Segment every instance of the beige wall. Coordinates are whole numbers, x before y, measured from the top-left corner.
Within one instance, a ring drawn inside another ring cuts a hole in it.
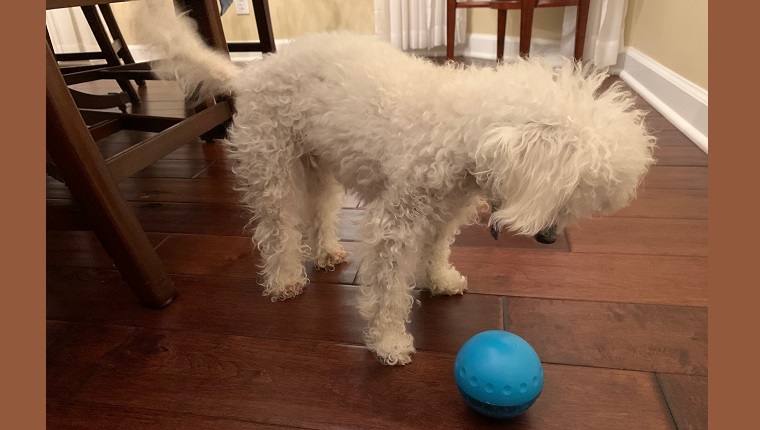
[[[269,0],[270,14],[275,39],[288,39],[307,33],[342,29],[367,34],[374,32],[373,0]],[[250,15],[237,15],[233,6],[221,17],[227,41],[246,41],[259,40],[252,6]],[[132,31],[130,25],[133,7],[140,6],[133,2],[111,4],[128,43],[139,43]],[[171,0],[167,0],[167,5],[171,5]]]
[[[269,0],[270,12],[275,39],[287,39],[299,36],[306,33],[337,30],[348,30],[361,33],[370,34],[374,32],[373,0]],[[258,39],[254,15],[236,15],[233,6],[228,11],[223,15],[222,20],[226,36],[229,41],[249,41]]]
[[[535,10],[532,36],[533,38],[544,39],[557,40],[561,39],[563,15],[564,8],[544,8]],[[497,26],[497,11],[487,8],[474,8],[469,9],[467,21],[467,33],[478,33],[495,35]],[[517,37],[519,33],[520,20],[519,17],[520,13],[519,10],[510,10],[507,14],[507,27],[506,31],[507,35]]]
[[[708,0],[629,0],[628,9],[626,16],[625,45],[636,49],[695,84],[707,90],[708,86]]]
[[[707,0],[629,0],[625,26],[625,45],[631,46],[704,89],[708,89],[707,44]],[[270,0],[270,9],[275,39],[286,39],[310,32],[344,29],[364,33],[374,32],[373,0]],[[233,7],[222,18],[227,39],[231,41],[245,41],[258,39],[253,15],[236,15]],[[563,8],[536,9],[533,34],[536,38],[560,40],[563,15]],[[496,11],[485,8],[468,9],[467,33],[496,34]],[[116,3],[111,6],[117,15],[128,42],[135,43],[129,23],[134,3]],[[519,11],[508,11],[507,34],[513,36],[519,35]]]

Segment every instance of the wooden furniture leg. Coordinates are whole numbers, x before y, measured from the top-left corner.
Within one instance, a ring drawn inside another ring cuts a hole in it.
[[[112,45],[106,30],[101,21],[95,6],[82,6],[81,8],[102,53],[106,61],[109,66],[118,66],[122,64],[121,60]],[[128,80],[119,79],[117,81],[121,89],[128,94],[133,104],[140,104],[140,98],[134,88]]]
[[[168,305],[176,295],[176,290],[157,254],[117,186],[87,126],[79,113],[60,72],[54,54],[46,43],[46,70],[47,150],[56,166],[60,170],[73,197],[86,213],[90,214],[90,220],[97,236],[141,304],[148,307],[159,308]]]
[[[576,30],[574,56],[577,61],[583,59],[585,40],[589,9],[590,0],[580,0],[577,7]]]
[[[497,62],[502,62],[503,60],[505,44],[506,29],[507,17],[507,9],[498,9],[497,12]]]
[[[267,53],[272,53],[276,52],[275,40],[271,23],[268,0],[253,0],[252,3],[262,52]]]
[[[521,57],[527,58],[530,53],[530,46],[531,42],[533,21],[535,6],[535,0],[521,0],[521,17],[520,30],[519,53]]]
[[[134,64],[135,61],[127,45],[121,32],[112,10],[109,4],[100,4],[98,7],[111,35],[113,39],[119,41],[121,45],[120,50],[117,54],[123,59],[125,64]],[[145,81],[143,80],[134,80],[138,86],[145,86]]]
[[[259,38],[259,42],[228,42],[227,47],[229,52],[253,52],[272,53],[276,52],[275,40],[271,23],[268,0],[252,0],[254,15],[256,21]]]
[[[447,21],[447,44],[446,42],[447,58],[448,60],[452,60],[454,56],[455,33],[456,17],[457,0],[447,0],[447,13],[446,17]]]

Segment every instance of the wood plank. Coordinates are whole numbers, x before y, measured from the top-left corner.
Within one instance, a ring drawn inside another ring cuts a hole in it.
[[[241,195],[233,189],[232,181],[225,181],[210,179],[152,178],[134,177],[126,179],[119,183],[119,188],[124,196],[129,201],[152,202],[171,202],[221,204],[238,204]],[[71,199],[71,194],[64,184],[48,178],[47,199]]]
[[[158,134],[152,132],[132,130],[121,130],[101,139],[97,142],[99,147],[105,158],[112,156],[120,152],[134,144]]]
[[[258,279],[259,253],[255,250],[250,238],[243,237],[173,234],[158,249],[158,254],[169,273],[190,275]],[[342,243],[349,254],[349,262],[340,265],[333,271],[315,270],[312,263],[307,263],[307,275],[314,282],[345,284],[353,284],[360,262],[356,260],[357,245],[351,242]]]
[[[222,160],[226,158],[225,150],[220,142],[207,143],[199,140],[186,143],[181,147],[161,159],[180,160],[204,160],[210,162],[216,160]],[[102,154],[107,158],[116,154],[126,149],[139,142],[156,135],[156,133],[128,130],[122,130],[97,142]]]
[[[231,236],[250,236],[251,232],[245,229],[247,213],[243,206],[223,204],[170,203],[160,202],[155,203],[135,202],[128,202],[144,230],[148,232],[179,233]],[[73,201],[64,199],[49,199],[46,206],[47,214],[47,230],[89,230],[90,227],[84,218],[84,214]]]
[[[642,187],[638,192],[636,197],[628,207],[624,208],[613,215],[616,217],[639,218],[684,219],[706,220],[708,216],[708,193],[706,189],[697,190],[687,189],[661,189]]]
[[[226,204],[168,203],[163,202],[153,203],[133,202],[131,205],[139,221],[146,231],[159,232],[250,237],[253,232],[245,228],[248,218],[247,210],[241,206]]]
[[[216,141],[209,143],[199,140],[194,142],[190,142],[164,157],[167,159],[187,159],[216,160],[222,160],[227,158],[226,150],[221,141]]]
[[[151,328],[240,335],[259,338],[326,341],[345,344],[364,345],[362,334],[366,324],[356,309],[358,290],[355,286],[328,284],[309,284],[300,296],[291,300],[273,303],[269,298],[261,295],[262,288],[250,279],[195,277],[173,275],[179,293],[173,304],[158,312],[139,306],[116,272],[88,269],[49,269],[47,285],[47,318],[52,319],[96,323],[124,324]],[[410,332],[414,335],[417,349],[455,354],[464,342],[475,334],[486,330],[503,328],[503,309],[500,297],[473,294],[453,297],[432,297],[428,294],[417,291],[414,296],[422,302],[420,306],[414,306],[411,318]]]
[[[452,251],[451,261],[468,280],[469,292],[526,297],[617,302],[662,304],[693,306],[707,306],[707,257],[679,257],[640,255],[620,255],[543,252],[524,250],[513,250],[455,247]]]
[[[46,323],[46,347],[49,348],[52,343],[58,340],[61,335],[64,331],[67,325],[63,322],[59,321],[51,321],[47,320]],[[85,268],[81,270],[86,270]]]
[[[657,145],[661,147],[671,146],[676,147],[692,147],[696,146],[694,142],[689,139],[685,134],[678,130],[661,130],[657,132],[656,131],[655,135],[657,139]]]
[[[231,169],[232,167],[232,161],[228,159],[220,159],[212,162],[207,169],[206,169],[197,176],[197,178],[210,178],[227,180],[234,179],[235,177]]]
[[[654,157],[658,166],[708,166],[708,155],[699,148],[695,146],[690,147],[657,147],[654,151]]]
[[[77,396],[77,400],[125,407],[148,408],[179,413],[188,413],[308,428],[352,428],[375,429],[400,428],[503,428],[504,423],[486,419],[467,408],[456,389],[451,374],[454,355],[419,352],[412,364],[402,368],[381,366],[366,349],[325,343],[267,340],[186,332],[169,332],[141,329],[104,370],[97,373]],[[510,428],[571,429],[675,429],[653,375],[646,373],[546,364],[545,369],[545,386],[541,397],[529,412],[510,423]],[[413,407],[424,398],[424,407]]]
[[[133,104],[127,105],[125,113],[132,114],[183,119],[187,118],[196,113],[193,109],[188,107],[183,100],[175,100],[171,101],[156,101],[148,103]],[[103,112],[118,113],[122,112],[118,108],[102,109]]]
[[[689,189],[708,190],[708,167],[674,166],[652,166],[644,178],[642,186],[645,189]]]
[[[46,373],[47,399],[48,403],[55,403],[68,400],[112,353],[132,335],[135,329],[130,327],[121,327],[106,325],[92,325],[53,321],[47,321],[48,333],[46,355]]]
[[[530,342],[544,362],[622,369],[707,375],[707,308],[703,308],[564,300],[555,300],[509,297],[506,301],[507,329],[521,336]]]
[[[165,178],[130,178],[120,182],[119,187],[127,200],[149,202],[173,202],[219,204],[237,204],[240,200],[240,194],[234,190],[232,182],[213,180]]]
[[[104,429],[115,430],[159,430],[172,429],[195,430],[248,430],[252,429],[271,430],[287,430],[296,428],[283,426],[272,426],[246,421],[218,418],[187,413],[160,412],[153,409],[126,408],[110,406],[95,403],[76,402],[63,406],[54,405],[47,408],[47,430],[53,430],[57,429],[66,430],[74,429],[81,430],[100,430]]]
[[[708,378],[704,376],[693,376],[669,374],[657,374],[657,378],[675,421],[679,430],[706,430],[708,426]]]
[[[572,252],[583,253],[607,253],[630,254],[668,255],[693,256],[707,256],[708,251],[707,220],[654,219],[636,218],[597,218],[579,222],[577,226],[567,230],[568,237]]]
[[[182,160],[160,159],[144,169],[134,174],[134,177],[149,178],[192,178],[204,170],[211,163],[204,160]]]
[[[101,245],[94,233],[87,231],[48,231],[46,237],[46,264],[50,266],[83,267],[114,268],[113,262]],[[148,239],[154,247],[167,238],[168,234],[160,233],[147,233]]]
[[[662,116],[648,116],[645,122],[646,126],[655,133],[663,131],[677,131],[678,129],[667,119]]]
[[[463,227],[460,234],[456,236],[453,246],[478,247],[508,249],[530,249],[542,251],[555,251],[568,252],[570,249],[569,244],[565,235],[560,236],[554,244],[543,244],[539,243],[531,237],[525,236],[519,236],[507,231],[501,232],[498,240],[494,240],[490,233],[490,229],[485,225],[470,225],[472,226]]]
[[[250,237],[253,231],[246,227],[249,216],[246,209],[239,205],[225,204],[178,203],[162,202],[133,202],[129,203],[143,229],[148,232],[175,233]],[[90,230],[86,221],[82,212],[74,202],[64,199],[49,199],[47,203],[47,230]],[[338,237],[344,241],[359,241],[358,222],[362,217],[354,211],[346,211],[339,222]]]

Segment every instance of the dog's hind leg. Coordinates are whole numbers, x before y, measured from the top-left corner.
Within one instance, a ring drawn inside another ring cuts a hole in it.
[[[409,202],[413,201],[393,203],[380,199],[367,206],[364,229],[369,248],[359,273],[361,285],[359,303],[360,314],[369,321],[364,336],[368,348],[374,352],[385,365],[402,365],[411,361],[411,355],[415,352],[412,335],[408,333],[406,327],[414,300],[412,293],[413,280],[419,256],[419,247],[422,234],[428,227],[428,213],[430,208],[422,208]]]
[[[264,190],[260,198],[261,209],[253,238],[261,254],[261,282],[265,289],[263,294],[271,297],[273,301],[291,298],[301,293],[304,285],[308,282],[304,265],[306,247],[302,243],[302,236],[300,228],[302,208],[300,206],[305,200],[305,186],[294,178],[283,178],[286,180],[277,181]]]
[[[291,298],[301,293],[304,285],[308,282],[304,265],[306,247],[302,243],[301,229],[303,209],[306,199],[306,185],[303,161],[298,154],[299,149],[274,129],[261,126],[258,131],[257,139],[244,145],[237,143],[249,137],[244,134],[234,134],[230,142],[231,156],[236,162],[232,169],[238,180],[237,189],[243,191],[243,201],[252,213],[251,223],[255,226],[253,241],[261,254],[260,281],[264,288],[263,294],[271,297],[273,301]]]
[[[339,219],[342,197],[344,193],[343,187],[339,184],[331,174],[311,167],[307,172],[308,207],[309,213],[306,222],[310,251],[310,256],[314,261],[316,268],[332,270],[335,265],[346,262],[347,254],[343,247],[339,242],[336,225]]]

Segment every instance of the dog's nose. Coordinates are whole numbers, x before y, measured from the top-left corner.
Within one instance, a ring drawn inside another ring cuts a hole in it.
[[[534,237],[537,242],[544,244],[552,244],[556,242],[558,235],[556,226],[553,226],[542,230],[537,234]]]

